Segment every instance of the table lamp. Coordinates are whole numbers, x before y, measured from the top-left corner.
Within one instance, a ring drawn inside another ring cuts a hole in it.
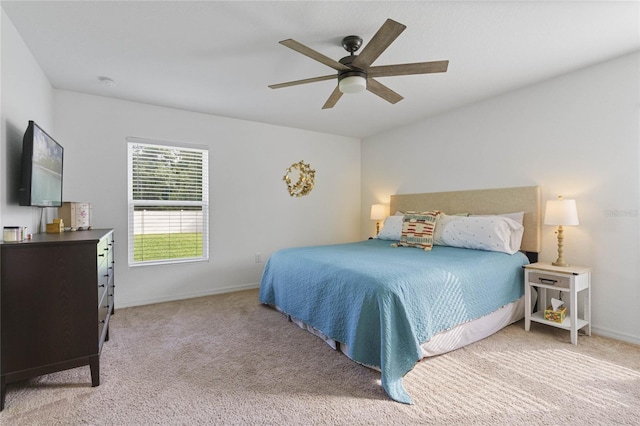
[[[386,218],[386,208],[384,205],[380,204],[375,204],[371,206],[370,220],[376,220],[376,235],[379,233],[380,229],[380,221]]]
[[[551,264],[555,266],[566,267],[571,266],[563,259],[563,242],[564,238],[563,231],[563,226],[579,224],[575,200],[571,199],[564,199],[560,195],[557,200],[551,200],[547,201],[546,205],[544,223],[546,225],[557,225],[558,257],[556,261]]]

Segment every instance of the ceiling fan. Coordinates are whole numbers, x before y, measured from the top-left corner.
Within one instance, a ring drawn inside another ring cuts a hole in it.
[[[370,41],[362,50],[359,55],[354,54],[360,49],[363,41],[361,37],[353,35],[345,37],[342,41],[342,47],[351,54],[336,61],[292,39],[280,41],[281,44],[330,67],[339,72],[329,75],[271,85],[269,87],[274,89],[328,80],[338,78],[338,84],[321,109],[332,108],[341,97],[343,93],[354,93],[367,90],[393,104],[398,102],[404,98],[373,78],[378,77],[446,72],[449,60],[414,63],[377,66],[370,66],[407,27],[391,19],[387,19]]]

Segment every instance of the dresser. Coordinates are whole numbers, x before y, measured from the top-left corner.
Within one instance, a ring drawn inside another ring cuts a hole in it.
[[[109,339],[109,320],[114,311],[114,234],[112,229],[94,229],[85,231],[67,232],[56,234],[35,234],[30,241],[0,243],[0,410],[4,408],[7,384],[58,371],[86,365],[90,366],[92,387],[100,384],[99,357],[103,343]]]

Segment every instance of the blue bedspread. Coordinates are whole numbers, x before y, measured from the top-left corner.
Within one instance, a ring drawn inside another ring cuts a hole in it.
[[[520,298],[523,293],[523,272],[521,266],[529,262],[523,253],[510,254],[439,246],[428,252],[417,248],[391,247],[388,241],[374,239],[356,243],[286,249],[275,252],[266,263],[261,282],[259,298],[262,303],[276,306],[288,314],[318,329],[331,338],[348,345],[350,358],[358,362],[380,368],[383,388],[393,400],[411,404],[411,399],[403,387],[402,378],[422,358],[420,345],[439,332],[490,313]]]

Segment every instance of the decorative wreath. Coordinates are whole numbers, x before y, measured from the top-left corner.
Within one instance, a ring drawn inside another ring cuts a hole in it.
[[[283,179],[287,186],[290,196],[300,197],[309,194],[313,188],[315,183],[315,170],[311,169],[310,165],[302,161],[293,164],[287,169]],[[297,182],[293,185],[289,174],[295,170],[299,171],[299,176]]]

